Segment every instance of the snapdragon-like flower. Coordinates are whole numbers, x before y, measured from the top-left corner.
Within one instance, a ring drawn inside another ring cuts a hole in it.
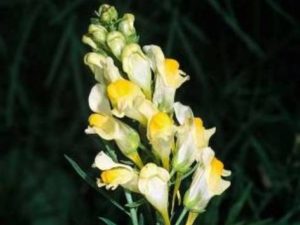
[[[153,163],[148,163],[141,169],[138,182],[138,186],[139,190],[145,197],[161,215],[164,221],[165,225],[170,225],[170,221],[168,211],[168,182],[170,178],[168,171],[163,168],[159,167]]]
[[[120,185],[126,189],[135,192],[139,193],[138,186],[138,174],[134,169],[127,165],[114,162],[111,158],[102,151],[98,153],[98,154],[95,158],[95,160],[92,166],[97,168],[102,171],[100,175],[100,178],[97,179],[97,183],[98,187],[103,187],[105,185],[106,189],[110,189],[114,190],[115,189]]]
[[[145,96],[139,87],[131,81],[123,79],[121,79],[112,83],[107,87],[107,91],[108,97],[113,107],[114,107],[113,112],[114,115],[121,118],[126,115],[128,117],[138,121],[145,126],[146,126],[149,118],[148,117],[153,115],[156,110],[153,104],[148,100],[146,100]]]
[[[127,44],[122,53],[122,61],[123,69],[127,74],[130,80],[140,87],[143,91],[148,99],[151,99],[152,90],[151,89],[151,72],[150,65],[149,61],[142,51],[139,45],[134,43],[130,44]]]
[[[185,106],[178,102],[174,103],[174,109],[176,117],[180,125],[177,129],[176,138],[177,138],[175,155],[172,163],[175,170],[182,173],[186,172],[190,167],[195,160],[200,161],[200,157],[202,149],[208,146],[210,137],[214,134],[216,128],[206,129],[203,125],[202,120],[198,117],[194,117],[192,110],[187,106]]]
[[[147,135],[150,142],[154,151],[155,155],[159,156],[159,157],[162,161],[163,165],[165,169],[169,170],[169,160],[170,154],[174,144],[174,125],[172,119],[166,113],[162,112],[158,112],[151,118],[148,124]]]
[[[197,214],[204,211],[208,203],[213,196],[222,194],[230,185],[229,181],[222,179],[222,176],[228,176],[232,173],[229,171],[224,169],[223,163],[215,157],[215,153],[211,148],[207,147],[202,151],[201,158],[202,163],[197,169],[194,174],[192,182],[188,190],[185,194],[184,199],[184,206],[192,212]]]
[[[140,140],[138,133],[131,127],[115,118],[111,115],[111,111],[109,103],[105,93],[105,89],[103,85],[98,84],[93,87],[89,96],[89,104],[92,111],[97,112],[90,115],[89,120],[89,127],[86,129],[86,133],[91,134],[97,133],[102,139],[108,140],[114,140],[121,151],[125,156],[133,161],[137,165],[142,168],[143,164],[137,151],[139,146]]]
[[[158,106],[159,110],[166,112],[172,111],[176,91],[183,83],[189,79],[189,77],[185,75],[185,73],[179,69],[179,63],[175,59],[165,58],[164,54],[159,46],[151,45],[147,46],[144,46],[144,50],[149,58],[151,62],[151,67],[155,74],[155,90],[153,96],[153,102]]]

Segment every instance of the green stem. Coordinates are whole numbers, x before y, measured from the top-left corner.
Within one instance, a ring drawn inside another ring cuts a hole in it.
[[[170,179],[175,175],[176,171],[175,169],[172,169],[170,173]]]
[[[187,214],[188,210],[187,208],[184,208],[181,213],[177,221],[176,221],[175,225],[180,225],[181,222],[185,216]]]
[[[175,184],[173,192],[172,200],[171,209],[171,214],[173,214],[175,205],[176,197],[177,193],[179,190],[181,183],[181,179],[182,175],[181,173],[177,173]],[[179,194],[178,205],[180,205],[180,192]]]
[[[137,209],[133,207],[131,207],[130,210],[130,214],[131,220],[133,225],[139,225],[137,213]],[[125,190],[125,196],[128,204],[129,204],[133,203],[133,201],[131,193],[129,191]]]

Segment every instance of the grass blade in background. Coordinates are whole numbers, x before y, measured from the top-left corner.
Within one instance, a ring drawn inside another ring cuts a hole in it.
[[[28,40],[30,36],[35,23],[40,11],[41,11],[42,7],[42,3],[35,7],[35,8],[28,18],[24,22],[23,26],[20,26],[23,28],[20,33],[22,33],[20,40],[15,51],[16,52],[13,60],[11,65],[9,67],[9,75],[10,80],[8,90],[5,111],[6,109],[5,116],[6,124],[8,127],[12,125],[14,112],[15,108],[16,100],[15,100],[19,83],[19,77],[21,74],[21,66],[22,60],[26,46]]]
[[[116,225],[116,224],[112,222],[112,221],[108,219],[103,217],[99,217],[99,219],[105,223],[107,225]]]
[[[265,0],[266,3],[276,12],[284,18],[290,23],[293,25],[296,25],[297,24],[292,16],[290,15],[282,9],[278,3],[274,0]]]
[[[69,19],[65,27],[64,31],[58,44],[57,50],[53,58],[50,68],[49,73],[45,82],[46,86],[50,86],[54,80],[55,77],[57,73],[57,71],[62,61],[63,56],[67,48],[67,45],[70,44],[70,38],[74,21],[73,18],[69,18]]]
[[[220,14],[229,27],[235,32],[246,45],[250,51],[256,55],[259,59],[261,59],[265,57],[265,54],[261,47],[246,33],[242,30],[238,24],[237,20],[231,15],[224,11],[216,0],[207,0],[210,5],[215,9],[218,14]]]
[[[229,211],[229,213],[227,219],[225,223],[225,225],[230,225],[234,224],[240,219],[239,216],[239,215],[241,211],[245,205],[250,195],[252,187],[253,186],[249,185],[244,189],[244,191],[235,204],[231,206],[231,208]]]

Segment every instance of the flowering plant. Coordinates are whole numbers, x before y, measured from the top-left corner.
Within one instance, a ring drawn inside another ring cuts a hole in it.
[[[213,196],[222,194],[230,186],[230,182],[222,178],[230,175],[230,171],[224,169],[223,163],[216,157],[214,152],[209,146],[210,137],[215,133],[215,128],[208,129],[204,127],[202,119],[194,115],[190,107],[174,101],[176,90],[190,78],[181,70],[178,60],[166,58],[161,48],[155,45],[140,46],[134,23],[134,15],[128,14],[119,17],[116,9],[112,6],[102,5],[96,14],[98,18],[93,18],[87,32],[81,40],[93,49],[85,55],[84,62],[91,70],[95,78],[96,83],[91,89],[88,100],[90,108],[92,112],[88,120],[87,134],[96,134],[101,138],[115,144],[115,151],[102,149],[95,158],[93,166],[100,171],[100,176],[96,179],[98,188],[105,188],[112,191],[119,187],[123,188],[129,205],[133,203],[133,197],[142,198],[156,210],[158,216],[155,224],[178,225],[182,223],[187,213],[186,225],[192,225],[200,213],[204,212],[207,205]],[[130,207],[129,214],[133,225],[141,224],[138,218],[138,203],[134,207]],[[185,191],[180,184],[186,180],[189,186]],[[183,208],[179,216],[177,216],[177,205]]]

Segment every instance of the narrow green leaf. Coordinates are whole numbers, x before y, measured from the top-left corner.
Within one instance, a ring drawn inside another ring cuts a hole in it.
[[[145,223],[144,215],[141,213],[139,215],[139,221],[140,225],[144,225]]]
[[[63,8],[63,10],[54,17],[53,18],[50,22],[51,25],[56,24],[60,22],[75,9],[81,4],[85,1],[81,0],[77,0],[75,1],[71,1],[68,5]]]
[[[128,215],[130,215],[123,206],[122,206],[117,202],[114,200],[103,191],[104,190],[99,189],[93,179],[92,179],[80,168],[78,164],[69,157],[66,155],[64,155],[65,157],[78,174],[81,178],[82,178],[92,187],[100,193],[103,197],[107,199],[114,205],[119,209]]]
[[[177,24],[177,19],[178,17],[176,12],[177,11],[173,12],[173,15],[169,24],[168,35],[168,36],[165,49],[166,55],[170,55],[174,46],[175,36],[176,38],[175,32]]]
[[[24,22],[22,31],[18,32],[20,33],[20,41],[15,52],[16,52],[13,61],[12,59],[12,64],[8,67],[10,68],[9,73],[10,80],[9,84],[8,93],[6,94],[7,98],[5,117],[7,126],[8,126],[12,125],[14,109],[15,105],[15,98],[17,95],[21,65],[23,59],[23,55],[31,33],[34,26],[33,26],[36,21],[38,15],[42,8],[43,3],[41,3],[32,10],[32,12],[27,18]]]
[[[100,217],[98,218],[106,224],[109,225],[117,225],[117,224],[108,219],[103,217]]]
[[[190,33],[194,36],[201,42],[207,44],[210,42],[209,40],[203,31],[195,24],[187,18],[183,18],[182,20],[183,24]]]
[[[199,60],[197,55],[194,50],[190,44],[191,43],[190,41],[180,26],[177,26],[176,28],[177,34],[181,41],[183,49],[184,49],[188,57],[190,63],[196,73],[196,76],[194,77],[198,78],[202,86],[200,87],[203,89],[203,93],[208,93],[205,91],[207,88],[207,83],[204,71],[200,60]]]
[[[265,148],[262,145],[257,138],[253,137],[250,140],[251,143],[258,156],[262,162],[262,164],[266,170],[267,170],[270,175],[273,173],[274,169],[274,167],[273,167],[270,159]]]
[[[140,199],[140,200],[130,203],[128,203],[124,206],[131,208],[136,208],[141,205],[145,203],[147,201],[144,199]]]
[[[64,31],[58,44],[57,50],[54,56],[53,55],[53,60],[50,67],[50,70],[47,76],[45,83],[48,86],[50,86],[54,79],[59,66],[62,61],[62,59],[63,55],[66,50],[68,42],[67,42],[70,36],[73,26],[73,20],[71,17],[67,23],[66,23]]]
[[[297,215],[299,213],[300,207],[297,207],[291,210],[282,218],[280,220],[278,223],[278,225],[281,225],[290,224],[290,220],[292,216]]]
[[[70,54],[72,73],[73,82],[80,109],[82,118],[85,120],[87,117],[89,112],[88,111],[86,105],[86,97],[84,93],[84,91],[82,79],[82,73],[81,75],[79,66],[81,61],[78,56],[80,56],[78,46],[80,46],[79,40],[76,38],[76,35],[71,35],[72,39],[71,40],[71,44],[72,48],[70,48]]]

